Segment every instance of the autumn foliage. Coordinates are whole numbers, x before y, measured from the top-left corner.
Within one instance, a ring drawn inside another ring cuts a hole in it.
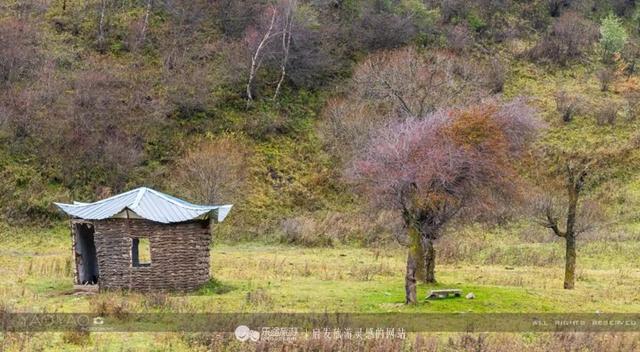
[[[375,204],[382,208],[393,208],[400,211],[408,234],[410,249],[407,268],[407,303],[415,303],[415,278],[418,265],[423,265],[426,282],[434,282],[435,250],[432,243],[442,234],[443,227],[462,210],[481,212],[489,211],[501,203],[510,200],[517,192],[516,161],[541,125],[537,122],[535,111],[526,105],[522,98],[505,104],[488,103],[463,109],[440,110],[421,118],[411,118],[390,123],[369,141],[366,147],[355,157],[347,171],[347,177],[360,186]]]
[[[514,162],[540,125],[535,119],[535,111],[526,105],[521,98],[503,105],[492,103],[456,110],[440,110],[421,118],[414,118],[390,123],[371,140],[355,159],[348,170],[347,176],[369,192],[377,202],[386,207],[391,205],[401,209],[408,205],[404,193],[411,187],[415,188],[416,200],[425,205],[436,207],[443,200],[452,206],[481,205],[488,206],[492,197],[479,197],[481,193],[496,191],[498,195],[514,189]]]

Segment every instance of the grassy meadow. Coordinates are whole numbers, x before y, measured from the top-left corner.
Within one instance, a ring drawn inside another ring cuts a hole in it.
[[[2,229],[0,259],[0,300],[2,309],[14,312],[38,312],[93,313],[107,316],[143,312],[406,312],[558,312],[579,313],[640,311],[640,263],[632,258],[640,252],[640,234],[631,227],[621,229],[615,241],[601,239],[595,234],[584,239],[579,248],[579,271],[575,290],[563,290],[562,243],[532,225],[522,225],[499,230],[467,228],[450,234],[438,244],[437,285],[419,284],[420,303],[415,306],[404,306],[404,281],[405,249],[391,245],[370,248],[343,245],[332,247],[300,247],[267,242],[213,243],[211,250],[212,283],[192,294],[144,294],[115,292],[87,295],[73,295],[69,234],[65,225],[61,224],[49,229]],[[5,334],[0,341],[3,350],[103,350],[126,351],[142,350],[209,349],[215,342],[225,346],[230,343],[240,350],[256,347],[227,339],[197,334],[159,333],[93,333],[88,338],[68,333],[21,333]],[[475,344],[490,343],[491,348],[500,348],[502,339],[510,334],[452,334],[438,333],[425,336],[410,335],[407,341],[389,348],[414,348],[424,339],[427,347],[461,349],[472,339]],[[475,294],[475,299],[455,298],[436,300],[425,300],[429,289],[458,288]],[[536,339],[546,334],[513,334],[518,342],[533,348],[538,342],[566,344],[565,338]],[[592,343],[609,335],[577,334],[572,343]],[[614,338],[624,340],[635,335],[625,334]]]

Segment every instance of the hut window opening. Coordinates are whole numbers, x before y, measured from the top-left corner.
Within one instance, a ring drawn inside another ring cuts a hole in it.
[[[132,267],[146,267],[151,265],[150,243],[149,238],[132,238],[132,246],[131,251],[132,257]]]

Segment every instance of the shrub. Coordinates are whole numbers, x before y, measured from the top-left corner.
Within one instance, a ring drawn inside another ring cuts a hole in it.
[[[324,84],[331,82],[333,78],[348,70],[349,61],[344,58],[345,53],[345,49],[336,44],[340,42],[339,33],[331,32],[327,33],[328,29],[322,30],[324,27],[308,23],[310,20],[305,23],[296,23],[296,29],[292,35],[292,45],[290,51],[289,64],[287,70],[287,77],[293,86],[302,88],[315,89],[319,88]],[[386,38],[390,41],[398,40],[400,38]],[[396,46],[388,41],[386,45]],[[371,41],[368,42],[373,45]]]
[[[350,272],[350,276],[356,280],[361,281],[369,281],[373,280],[375,276],[391,276],[395,274],[393,270],[384,262],[369,264],[361,264],[354,267]]]
[[[281,231],[280,242],[306,246],[331,246],[349,241],[361,243],[366,245],[387,243],[394,241],[404,242],[405,238],[398,238],[398,234],[403,233],[400,229],[399,219],[391,212],[381,211],[380,212],[354,213],[347,213],[329,212],[325,214],[302,215],[286,219],[281,222]]]
[[[599,126],[610,125],[614,125],[617,118],[618,108],[617,104],[610,102],[606,103],[606,104],[596,111],[596,121]]]
[[[122,319],[126,318],[129,313],[129,304],[124,298],[120,298],[114,295],[101,295],[97,296],[92,296],[90,305],[94,314],[101,316],[106,317],[113,317],[117,319]]]
[[[566,123],[571,121],[578,108],[579,102],[577,97],[569,94],[565,91],[560,91],[555,94],[556,111],[560,113],[562,121]]]
[[[600,35],[601,33],[600,43],[603,50],[604,59],[609,60],[613,54],[622,51],[628,39],[628,35],[620,19],[611,13],[603,21],[600,27]]]
[[[0,20],[0,86],[19,80],[28,76],[37,66],[39,54],[37,48],[37,36],[35,31],[27,22],[15,19],[8,19],[4,20]]]
[[[602,92],[608,91],[610,83],[615,79],[615,74],[613,70],[609,68],[604,68],[599,70],[596,74],[596,76],[600,84],[600,88]]]
[[[636,43],[632,41],[627,44],[618,59],[618,64],[622,64],[620,69],[621,73],[626,75],[627,79],[637,72],[638,60],[640,56],[640,46]]]
[[[181,190],[190,200],[210,204],[229,203],[236,202],[245,190],[245,182],[247,178],[247,161],[250,153],[239,138],[230,135],[203,142],[191,151],[183,158],[177,162],[173,187],[177,190]]]
[[[246,28],[252,25],[255,25],[260,12],[264,6],[262,2],[247,0],[221,0],[213,3],[216,9],[216,17],[218,26],[225,35],[234,38],[240,38]]]
[[[632,25],[636,32],[640,32],[640,7],[638,8],[637,8],[632,17]]]
[[[611,0],[613,10],[614,10],[615,14],[622,17],[625,16],[633,10],[635,6],[635,0]]]
[[[568,8],[571,4],[571,0],[547,0],[547,6],[549,11],[549,15],[553,17],[559,17],[563,8]]]
[[[477,32],[481,32],[487,28],[487,24],[475,11],[471,11],[467,16],[467,22],[469,26],[473,31]]]
[[[625,99],[625,114],[628,121],[633,121],[637,118],[640,113],[640,92],[636,91],[630,91],[625,93],[624,97]]]
[[[545,60],[562,65],[566,65],[569,60],[581,57],[595,39],[595,29],[592,23],[574,12],[566,12],[562,16],[555,20],[551,28],[547,33],[528,53],[529,57],[534,60]]]
[[[488,89],[489,89],[491,93],[502,93],[506,79],[506,68],[504,64],[498,59],[493,58],[488,65],[486,75]]]
[[[416,28],[411,20],[411,14],[398,14],[386,11],[377,11],[374,9],[365,9],[360,21],[352,30],[354,36],[361,44],[366,51],[372,51],[382,49],[398,48],[410,42],[417,35]]]
[[[465,17],[468,10],[467,6],[467,2],[463,0],[442,0],[441,3],[440,10],[443,22],[447,23],[451,22],[455,18],[460,18]]]
[[[461,25],[457,25],[447,32],[446,36],[447,40],[448,47],[458,52],[462,52],[466,51],[473,42],[473,36],[466,25],[462,24]]]

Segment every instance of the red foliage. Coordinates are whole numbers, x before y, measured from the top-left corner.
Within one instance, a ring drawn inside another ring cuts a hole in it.
[[[496,202],[513,194],[515,189],[514,159],[520,154],[540,126],[535,117],[535,111],[526,105],[523,100],[519,99],[500,106],[491,103],[460,110],[441,110],[421,118],[414,118],[390,124],[373,138],[353,162],[347,173],[348,178],[357,183],[380,206],[386,208],[393,207],[416,215],[411,215],[422,229],[436,231],[463,207],[485,210],[495,206]]]

